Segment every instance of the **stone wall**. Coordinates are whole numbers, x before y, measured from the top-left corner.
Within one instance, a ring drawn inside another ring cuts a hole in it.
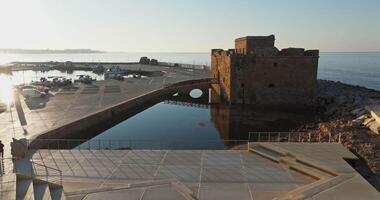
[[[270,47],[274,47],[275,38],[274,35],[269,35],[271,36],[249,36],[241,38],[236,39],[235,42],[235,48],[238,54],[250,54],[254,49],[259,47],[261,48]]]
[[[251,37],[241,38],[236,40],[236,49],[231,49],[227,51],[218,49],[212,50],[211,63],[211,68],[212,77],[219,81],[221,91],[221,95],[224,99],[233,104],[280,104],[311,105],[314,99],[317,82],[317,75],[319,52],[318,50],[312,50],[306,51],[300,48],[290,48],[279,51],[272,45],[274,42],[274,36],[266,37]]]
[[[212,78],[218,80],[220,88],[219,93],[220,96],[228,101],[232,101],[231,96],[231,94],[233,89],[231,86],[231,62],[230,52],[221,50],[219,49],[215,49],[217,50],[212,50],[211,67],[211,73]]]

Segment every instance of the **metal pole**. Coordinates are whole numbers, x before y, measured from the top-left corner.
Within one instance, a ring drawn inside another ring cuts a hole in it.
[[[11,118],[13,131],[13,135],[15,138],[15,129],[13,116],[12,111],[12,107],[10,103],[9,106]]]

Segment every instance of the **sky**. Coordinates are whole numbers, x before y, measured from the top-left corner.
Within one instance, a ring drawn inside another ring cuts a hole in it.
[[[276,44],[277,48],[302,47],[309,49],[319,49],[324,52],[347,52],[380,51],[380,0],[374,0],[202,0],[0,0],[0,48],[49,49],[87,48],[106,51],[139,52],[208,52],[213,48],[233,48],[235,38],[250,35],[276,35]]]

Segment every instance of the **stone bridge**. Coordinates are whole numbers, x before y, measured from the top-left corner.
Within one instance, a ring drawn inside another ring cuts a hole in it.
[[[214,82],[214,79],[208,78],[204,78],[206,79],[199,79],[195,80],[183,81],[178,83],[172,84],[166,86],[165,89],[168,90],[169,95],[168,100],[173,101],[175,101],[187,103],[204,104],[208,104],[209,102],[209,90]]]

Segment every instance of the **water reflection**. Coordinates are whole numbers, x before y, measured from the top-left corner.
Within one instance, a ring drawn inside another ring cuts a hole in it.
[[[110,124],[108,128],[100,133],[92,130],[86,132],[94,134],[86,136],[92,139],[76,148],[111,148],[132,148],[136,149],[143,148],[152,148],[157,149],[161,148],[178,149],[220,149],[231,145],[231,141],[242,140],[248,140],[248,132],[261,131],[287,131],[303,123],[307,120],[312,118],[313,114],[307,111],[283,110],[263,108],[249,106],[229,105],[219,101],[219,97],[215,96],[215,92],[211,91],[211,103],[207,94],[201,98],[195,99],[186,94],[175,96],[160,103],[154,105],[150,105],[142,111],[135,115],[127,119],[117,120],[118,124]],[[76,137],[81,134],[75,134]]]
[[[210,95],[211,106],[210,111],[211,118],[220,135],[223,140],[243,140],[248,139],[248,132],[285,132],[290,131],[303,124],[314,119],[315,113],[311,110],[299,110],[293,108],[273,107],[264,107],[248,105],[229,105],[221,100],[215,91],[211,90]]]

